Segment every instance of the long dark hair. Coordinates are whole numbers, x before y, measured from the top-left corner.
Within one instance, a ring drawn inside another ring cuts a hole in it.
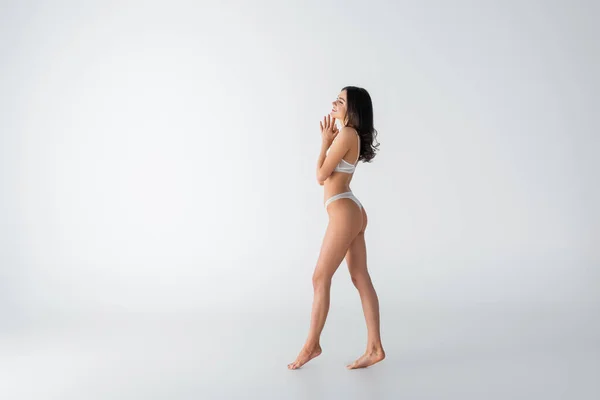
[[[352,86],[348,86],[341,89],[346,91],[347,99],[347,113],[345,118],[344,125],[352,127],[357,130],[360,138],[360,151],[359,160],[365,162],[369,162],[375,157],[379,144],[376,140],[377,132],[374,127],[373,118],[373,109],[371,97],[367,91],[363,88]]]

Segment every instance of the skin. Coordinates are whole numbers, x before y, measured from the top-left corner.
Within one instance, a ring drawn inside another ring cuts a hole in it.
[[[340,199],[330,203],[326,210],[329,217],[329,221],[312,278],[314,293],[309,333],[305,343],[295,361],[287,365],[293,371],[321,354],[320,336],[324,327],[330,304],[330,292],[332,277],[345,257],[352,281],[359,292],[368,332],[367,348],[364,354],[351,364],[347,365],[347,369],[365,368],[385,359],[385,353],[381,344],[380,329],[379,302],[367,268],[365,233],[367,222],[366,210],[361,210],[355,202],[350,199]],[[346,92],[342,91],[334,102],[331,113],[321,121],[322,146],[317,165],[317,182],[324,187],[324,201],[335,194],[350,191],[350,184],[353,174],[332,171],[342,158],[350,163],[354,163],[358,156],[359,148],[356,129],[344,125],[339,131],[335,125],[336,118],[344,122],[346,114]]]

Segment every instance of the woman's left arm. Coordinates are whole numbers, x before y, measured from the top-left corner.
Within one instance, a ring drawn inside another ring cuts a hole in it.
[[[356,137],[351,128],[343,128],[336,137],[336,140],[330,142],[323,140],[317,168],[317,180],[321,186],[327,178],[332,174],[335,168],[349,150]],[[329,148],[329,154],[326,153]]]
[[[327,151],[331,145],[332,141],[327,140],[323,139],[321,144],[321,148],[317,164],[317,180],[320,185],[324,185],[324,181],[326,178],[322,180],[319,178],[320,174],[320,171],[327,156]]]

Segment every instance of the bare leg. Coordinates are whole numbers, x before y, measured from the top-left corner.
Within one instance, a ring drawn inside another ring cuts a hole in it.
[[[378,298],[367,269],[366,252],[366,247],[364,233],[367,222],[366,214],[365,212],[363,229],[352,242],[347,252],[346,259],[352,280],[359,292],[367,326],[368,333],[367,348],[365,354],[360,357],[354,362],[346,367],[351,369],[368,367],[384,359],[385,355],[381,341],[380,328],[380,319]]]
[[[362,218],[360,210],[351,199],[341,199],[333,202],[328,206],[329,221],[313,277],[314,298],[312,307],[310,328],[307,340],[296,360],[288,365],[288,369],[297,369],[313,358],[321,354],[320,336],[324,327],[330,304],[330,292],[332,277],[344,258],[350,244],[362,227]]]

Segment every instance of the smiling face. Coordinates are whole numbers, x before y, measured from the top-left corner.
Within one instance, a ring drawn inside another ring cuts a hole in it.
[[[343,123],[345,119],[347,111],[347,94],[344,89],[338,96],[336,100],[332,102],[333,107],[330,113],[330,116]]]

